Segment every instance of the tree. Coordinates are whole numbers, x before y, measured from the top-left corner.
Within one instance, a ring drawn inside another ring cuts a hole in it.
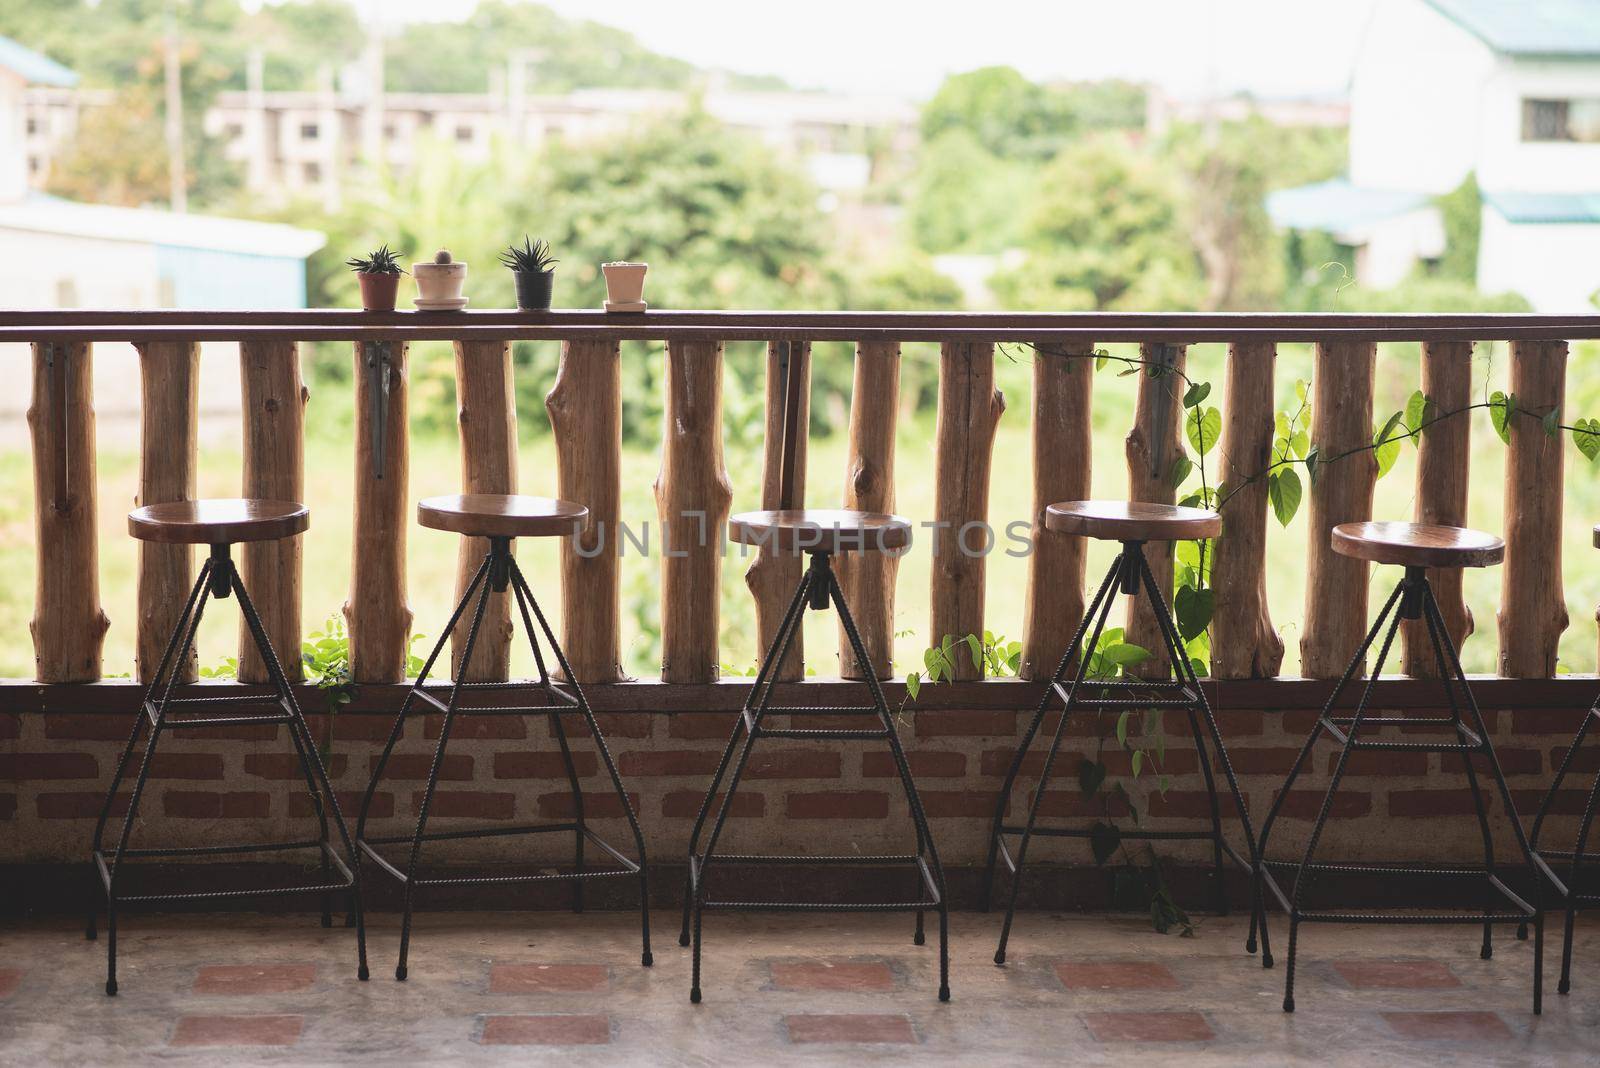
[[[922,137],[928,143],[953,130],[968,131],[985,150],[999,158],[1041,161],[1051,159],[1067,144],[1093,131],[1140,128],[1144,122],[1144,89],[1119,81],[1047,86],[1034,83],[1011,67],[994,66],[948,77],[924,107],[921,121]]]
[[[1000,158],[991,153],[966,128],[956,127],[947,130],[922,147],[906,218],[909,234],[920,248],[929,252],[998,252],[1015,245],[1021,235],[1022,214],[1018,209],[1032,198],[1038,167]]]

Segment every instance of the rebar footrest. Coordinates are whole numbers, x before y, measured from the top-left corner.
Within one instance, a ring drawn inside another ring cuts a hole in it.
[[[916,867],[928,897],[915,901],[875,902],[745,902],[705,900],[700,903],[700,908],[726,911],[839,912],[923,911],[937,909],[942,901],[937,882],[924,857],[917,855],[815,855],[799,856],[718,854],[715,859],[719,864],[732,863],[774,865],[906,866]],[[689,857],[689,893],[698,896],[705,859],[703,853]]]
[[[567,881],[637,875],[640,869],[639,864],[615,848],[587,827],[570,823],[531,825],[506,828],[479,828],[426,833],[420,836],[420,841],[441,841],[580,831],[584,837],[619,863],[622,867],[615,869],[575,870],[567,872],[484,876],[455,876],[431,878],[410,878],[380,853],[375,846],[409,843],[419,840],[419,835],[400,835],[357,839],[357,847],[399,882],[419,887],[426,886]]]
[[[1487,923],[1519,923],[1534,920],[1539,910],[1508,887],[1497,875],[1482,868],[1454,867],[1421,867],[1352,863],[1316,863],[1306,866],[1309,871],[1393,877],[1479,879],[1503,897],[1514,911],[1500,912],[1477,910],[1445,913],[1399,912],[1364,912],[1296,909],[1271,869],[1300,871],[1301,862],[1264,860],[1261,869],[1262,880],[1282,907],[1292,918],[1314,922],[1336,922],[1394,924],[1450,924],[1481,925]]]
[[[125,850],[122,854],[123,863],[133,858],[190,857],[276,853],[304,850],[319,850],[339,873],[340,881],[303,885],[147,894],[112,893],[112,870],[105,849],[93,850],[91,855],[106,895],[118,904],[146,902],[172,902],[188,900],[209,900],[348,891],[355,885],[355,878],[345,861],[329,843],[311,840],[295,842],[191,847],[149,847]]]
[[[1354,717],[1324,717],[1319,717],[1320,724],[1340,746],[1348,746],[1351,751],[1395,751],[1457,753],[1482,752],[1485,748],[1484,740],[1479,734],[1463,724],[1458,729],[1458,735],[1471,740],[1460,742],[1441,742],[1398,740],[1364,740],[1358,737],[1351,741],[1348,730],[1354,721]],[[1402,717],[1374,718],[1362,717],[1360,727],[1391,725],[1448,725],[1456,729],[1452,721],[1432,718]]]
[[[293,721],[294,712],[283,698],[272,695],[236,695],[199,698],[175,698],[166,703],[167,714],[161,720],[162,729],[184,729],[202,727],[278,724]],[[174,717],[174,711],[181,716],[186,712],[204,707],[237,708],[253,704],[275,708],[279,711],[257,714],[235,714],[215,716],[188,716],[184,718]],[[146,698],[140,709],[153,728],[160,716],[156,702]]]

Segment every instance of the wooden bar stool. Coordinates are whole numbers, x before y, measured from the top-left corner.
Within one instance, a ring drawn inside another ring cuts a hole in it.
[[[701,1002],[702,917],[705,910],[752,912],[915,912],[914,944],[924,944],[924,911],[939,912],[940,960],[939,1000],[949,1001],[948,909],[943,870],[886,698],[830,562],[834,554],[846,552],[901,552],[911,544],[912,524],[898,516],[852,510],[792,509],[799,424],[798,411],[803,379],[798,359],[788,362],[785,377],[779,509],[738,514],[729,518],[729,540],[786,554],[805,553],[810,559],[770,647],[766,652],[702,802],[691,834],[680,945],[692,946],[691,1003]],[[913,852],[889,856],[839,855],[720,855],[716,848],[756,743],[765,739],[886,743],[908,804],[915,840]],[[901,900],[845,903],[819,900],[745,901],[709,896],[710,871],[722,862],[775,866],[903,866],[915,877],[916,892]],[[835,606],[871,702],[860,706],[771,706],[776,675],[802,625],[805,609],[822,610]],[[770,715],[834,716],[875,721],[871,727],[775,728],[765,722]],[[702,850],[700,843],[714,805],[717,809]]]
[[[1502,562],[1505,543],[1498,537],[1469,529],[1398,522],[1352,522],[1332,528],[1332,549],[1351,558],[1404,567],[1403,575],[1337,683],[1263,822],[1257,877],[1289,915],[1290,931],[1283,1011],[1295,1010],[1294,985],[1298,930],[1301,923],[1482,924],[1481,958],[1491,958],[1494,923],[1535,924],[1533,1012],[1541,1012],[1543,913],[1511,890],[1497,874],[1492,834],[1472,757],[1481,754],[1511,823],[1520,852],[1531,871],[1539,866],[1518,817],[1490,738],[1425,573],[1429,567],[1488,567]],[[1319,862],[1315,855],[1351,754],[1360,751],[1403,751],[1460,755],[1485,848],[1483,868]],[[1324,873],[1367,875],[1391,879],[1414,876],[1481,882],[1485,903],[1481,916],[1465,912],[1376,912],[1341,908],[1307,909],[1303,903],[1315,876]],[[1450,710],[1449,716],[1368,716],[1367,706],[1402,619],[1424,621]],[[1300,861],[1273,861],[1266,856],[1269,837],[1287,796],[1322,734],[1330,736],[1340,748],[1324,798]],[[1385,633],[1379,654],[1352,714],[1336,715],[1341,695],[1362,665],[1379,632]],[[1437,728],[1446,733],[1446,740],[1364,738],[1368,729],[1386,727]],[[1285,892],[1274,870],[1292,873],[1293,881]]]
[[[651,966],[646,855],[641,829],[601,732],[563,652],[512,553],[512,540],[519,537],[568,537],[580,529],[589,515],[586,507],[566,501],[518,495],[472,494],[429,498],[419,502],[418,519],[421,526],[489,540],[489,549],[405,698],[367,788],[355,836],[362,852],[403,885],[403,914],[396,980],[405,980],[415,891],[423,887],[526,883],[571,882],[573,912],[583,911],[583,882],[589,879],[638,876],[644,965]],[[457,716],[546,715],[558,743],[573,799],[573,818],[568,822],[426,833],[428,818]],[[535,834],[572,833],[574,860],[571,872],[512,875],[418,877],[423,842]],[[409,716],[439,712],[444,718],[412,834],[377,838],[365,835],[372,800]],[[473,683],[464,681],[491,593],[512,592],[539,671],[537,680]],[[636,862],[595,834],[586,823],[582,790],[561,715],[570,712],[582,717],[631,829],[637,854]],[[471,621],[446,702],[424,689],[428,678],[469,604],[473,606]],[[539,701],[511,706],[472,706],[461,702],[472,695],[510,690]],[[585,867],[585,843],[591,843],[614,862],[613,868]],[[403,867],[387,859],[378,847],[407,844],[410,850]],[[559,667],[561,682],[551,676],[541,645],[540,634]]]
[[[1600,774],[1596,775],[1590,786],[1572,851],[1540,849],[1538,844],[1544,826],[1566,777],[1573,768],[1574,759],[1585,741],[1596,719],[1600,719],[1600,700],[1584,716],[1538,809],[1533,822],[1529,842],[1541,874],[1556,890],[1564,905],[1563,951],[1558,993],[1565,995],[1570,991],[1570,975],[1576,914],[1580,908],[1600,904],[1600,893],[1582,891],[1584,866],[1600,862],[1600,855],[1586,850],[1600,798]],[[1551,862],[1567,862],[1567,873],[1564,878],[1556,874]],[[1594,545],[1600,549],[1600,525],[1593,530]],[[1518,933],[1525,937],[1525,925]]]
[[[1136,828],[1119,831],[1121,839],[1200,840],[1212,842],[1215,902],[1219,913],[1228,913],[1223,860],[1225,854],[1246,871],[1255,870],[1255,841],[1246,807],[1216,722],[1171,616],[1166,593],[1160,587],[1145,558],[1145,543],[1214,538],[1222,533],[1221,516],[1210,510],[1139,502],[1077,501],[1052,504],[1046,511],[1046,529],[1065,534],[1120,542],[1120,549],[1057,668],[1013,758],[998,799],[991,832],[982,903],[986,912],[999,860],[1003,860],[1011,875],[1006,914],[994,960],[1004,964],[1028,848],[1034,836],[1089,839],[1096,833],[1092,828],[1038,826],[1039,811],[1069,719],[1078,711],[1174,709],[1187,715],[1209,799],[1211,829],[1204,831],[1160,831]],[[1175,678],[1170,680],[1095,679],[1087,675],[1117,593],[1144,598],[1153,610]],[[1061,712],[1025,822],[1020,825],[1005,823],[1007,803],[1026,756],[1049,709],[1058,704]],[[1238,853],[1223,834],[1221,808],[1212,767],[1213,756],[1221,768],[1240,815],[1246,842],[1245,854]],[[1254,952],[1258,909],[1253,903],[1247,950]],[[1018,836],[1014,855],[1005,838]],[[1207,753],[1207,736],[1214,752]]]
[[[331,893],[348,892],[350,916],[357,933],[359,979],[368,978],[359,876],[353,845],[316,747],[278,659],[229,553],[232,543],[290,538],[309,527],[309,512],[303,504],[251,499],[215,499],[164,503],[138,508],[129,514],[130,534],[138,540],[170,544],[206,544],[210,551],[145,694],[94,829],[91,857],[107,902],[107,995],[117,994],[117,913],[120,903],[167,904],[183,901],[320,893],[323,927],[331,926]],[[318,826],[316,839],[230,845],[128,848],[160,737],[167,731],[262,724],[285,724],[301,765]],[[239,889],[128,894],[119,888],[128,870],[142,867],[127,861],[150,858],[195,859],[255,853],[279,853],[315,850],[319,855],[320,877],[308,885],[246,886]],[[174,697],[175,683],[187,661],[207,602],[235,596],[250,634],[268,674],[271,694],[216,697]],[[147,722],[150,730],[116,846],[108,852],[103,847],[104,833],[132,755]],[[85,935],[96,938],[96,912],[91,908]],[[330,843],[330,815],[339,837],[344,855]]]

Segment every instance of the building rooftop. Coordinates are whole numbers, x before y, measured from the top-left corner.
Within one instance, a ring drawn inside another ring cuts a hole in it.
[[[65,66],[6,37],[0,35],[0,69],[8,69],[21,76],[26,83],[65,87],[75,86],[79,80],[77,74]]]
[[[1563,57],[1600,56],[1600,0],[1425,0],[1434,8],[1498,52],[1510,55]]]
[[[169,247],[198,249],[281,258],[304,259],[327,242],[322,233],[281,224],[166,211],[158,209],[83,203],[37,194],[13,204],[0,205],[0,228],[124,241]]]
[[[1510,222],[1533,224],[1582,223],[1600,223],[1600,193],[1537,193],[1484,191],[1484,201]]]
[[[1342,232],[1408,213],[1428,205],[1431,199],[1425,194],[1407,191],[1363,188],[1353,185],[1348,178],[1341,177],[1320,182],[1270,193],[1267,199],[1268,212],[1276,225],[1285,229]]]

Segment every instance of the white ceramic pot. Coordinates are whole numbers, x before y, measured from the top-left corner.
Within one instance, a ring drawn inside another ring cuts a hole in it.
[[[439,262],[435,261],[414,264],[412,271],[418,290],[418,299],[423,302],[449,302],[461,300],[468,263],[459,261]]]
[[[642,302],[642,294],[648,263],[610,262],[601,265],[607,288],[608,303],[615,305],[632,305]]]

